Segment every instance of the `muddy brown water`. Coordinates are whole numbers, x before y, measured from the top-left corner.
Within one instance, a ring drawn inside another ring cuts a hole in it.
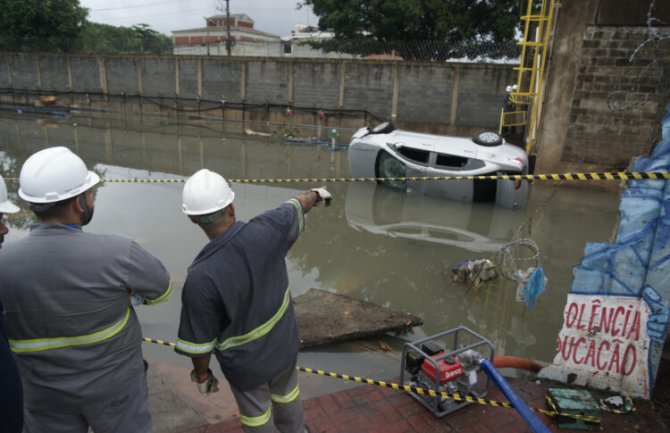
[[[607,242],[616,225],[618,201],[616,193],[539,182],[533,185],[528,206],[524,209],[502,209],[491,204],[455,202],[396,191],[366,182],[290,182],[282,183],[233,183],[238,218],[244,221],[310,187],[326,185],[334,196],[329,208],[319,207],[309,213],[306,230],[287,257],[293,297],[315,287],[421,316],[425,324],[409,335],[383,337],[301,351],[299,365],[383,380],[399,376],[401,344],[463,325],[492,340],[496,354],[516,355],[548,363],[553,358],[566,295],[572,281],[572,269],[582,255],[585,242]],[[32,153],[45,147],[65,145],[77,153],[105,179],[164,179],[182,180],[204,166],[232,179],[280,179],[349,177],[346,150],[333,151],[322,145],[286,144],[281,138],[244,135],[247,125],[198,120],[184,121],[116,115],[103,118],[6,112],[0,114],[0,173],[6,178],[17,177],[23,161]],[[94,220],[85,230],[101,233],[115,233],[135,238],[163,261],[173,277],[175,293],[164,305],[138,308],[145,336],[174,341],[179,319],[181,289],[188,265],[206,242],[204,234],[184,217],[180,210],[182,183],[107,182],[97,188]],[[476,289],[452,282],[451,266],[461,260],[489,258],[513,239],[529,237],[536,242],[548,285],[531,311],[515,299],[516,284],[500,277]],[[144,348],[148,361],[178,366],[187,375],[191,362],[165,347],[147,344]],[[330,377],[302,376],[303,398],[348,386]],[[13,242],[25,236],[32,217],[23,203],[23,212],[8,219],[11,230],[5,242]],[[392,345],[393,352],[381,352],[379,341]],[[255,130],[273,130],[271,125],[253,125]],[[9,181],[9,191],[16,192],[17,183]]]

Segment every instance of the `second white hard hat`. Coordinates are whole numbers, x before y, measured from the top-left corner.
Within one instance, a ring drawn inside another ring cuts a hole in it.
[[[81,158],[65,147],[52,147],[37,152],[28,158],[23,165],[20,174],[20,187],[18,193],[21,198],[31,203],[52,203],[64,200],[79,195],[92,187],[101,180],[96,173],[89,171]]]
[[[186,182],[183,191],[183,200],[182,209],[185,214],[190,215],[204,215],[209,214],[224,208],[233,202],[234,198],[234,193],[231,189],[227,181],[220,175],[207,169],[201,169],[190,177]]]
[[[20,209],[10,201],[9,202],[8,195],[6,185],[3,178],[0,175],[0,213],[17,213]]]

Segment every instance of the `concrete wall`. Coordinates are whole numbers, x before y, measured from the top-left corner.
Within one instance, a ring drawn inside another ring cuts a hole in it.
[[[670,99],[668,93],[669,75],[662,67],[670,58],[670,40],[666,37],[650,41],[653,32],[669,35],[669,27],[656,27],[651,30],[645,26],[600,26],[595,24],[598,16],[603,17],[612,0],[565,0],[559,10],[553,42],[553,50],[549,65],[542,119],[540,127],[537,172],[625,169],[632,157],[648,154],[658,135],[658,124]]]
[[[160,110],[169,111],[176,107],[192,109],[206,105],[217,109],[223,99],[232,110],[212,110],[208,115],[228,117],[237,105],[275,107],[275,117],[263,120],[280,121],[283,106],[293,106],[306,117],[295,122],[313,122],[315,111],[326,110],[330,116],[356,112],[361,127],[368,118],[392,119],[401,127],[434,132],[470,134],[483,129],[497,130],[505,86],[515,80],[512,66],[496,64],[420,63],[346,59],[233,58],[173,56],[95,56],[1,53],[0,58],[0,101],[16,103],[18,95],[58,95],[60,104],[78,107],[105,109],[120,103],[160,102]],[[159,109],[149,103],[139,107],[143,110]],[[256,114],[257,120],[270,114]]]

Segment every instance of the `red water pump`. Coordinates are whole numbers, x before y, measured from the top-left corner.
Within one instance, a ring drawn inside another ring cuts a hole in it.
[[[488,340],[464,327],[461,327],[410,343],[406,343],[403,350],[401,377],[401,383],[411,386],[438,392],[439,396],[431,396],[426,393],[411,392],[410,394],[430,410],[437,417],[441,417],[463,407],[469,403],[464,400],[453,398],[454,394],[463,397],[470,395],[476,398],[484,397],[489,387],[488,377],[482,373],[477,365],[471,363],[472,356],[463,356],[466,352],[471,353],[475,350],[486,357],[493,359],[493,346]],[[409,381],[405,378],[409,374]]]
[[[421,365],[421,372],[433,383],[438,383],[442,385],[457,379],[465,373],[463,365],[459,359],[452,356],[444,356],[444,350],[433,341],[429,341],[422,346],[423,351],[430,354],[431,359],[424,359]]]

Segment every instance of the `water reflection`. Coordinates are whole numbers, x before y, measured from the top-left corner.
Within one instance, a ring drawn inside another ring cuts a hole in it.
[[[367,183],[330,183],[334,203],[328,209],[318,208],[308,215],[307,229],[287,258],[293,295],[298,295],[313,287],[329,290],[418,315],[426,322],[411,338],[428,335],[465,325],[495,342],[497,352],[547,361],[552,360],[566,295],[572,279],[571,267],[579,261],[586,241],[606,241],[615,226],[617,194],[561,187],[555,195],[552,185],[535,184],[527,208],[513,211],[484,203],[453,202],[419,195],[408,195]],[[17,177],[23,161],[32,153],[49,146],[64,145],[74,150],[105,179],[182,179],[205,166],[230,178],[285,178],[348,177],[346,151],[334,152],[320,146],[286,144],[279,138],[248,137],[226,132],[220,124],[199,122],[173,124],[163,119],[85,118],[44,119],[4,113],[0,118],[0,173],[7,178]],[[138,310],[145,335],[168,340],[175,339],[180,305],[180,293],[187,266],[207,241],[201,231],[180,213],[182,183],[104,183],[97,189],[96,214],[87,230],[100,233],[114,233],[136,238],[165,263],[175,282],[175,295],[164,305]],[[538,243],[549,285],[532,312],[515,302],[514,284],[498,278],[477,291],[451,283],[451,265],[464,259],[487,258],[512,238],[520,225],[532,216],[530,236]],[[300,364],[346,373],[384,378],[398,376],[400,365],[397,359],[345,344],[301,353]],[[295,182],[284,184],[233,184],[239,219],[246,220],[283,202],[298,191],[317,185]],[[12,242],[25,235],[32,218],[24,205],[22,213],[8,219],[12,230],[5,242]],[[163,347],[144,347],[149,358],[189,368],[189,362]],[[323,380],[323,392],[336,386]],[[16,191],[16,183],[8,182],[9,191]],[[12,199],[23,206],[15,194]]]
[[[421,194],[403,192],[369,183],[353,183],[348,186],[345,205],[347,222],[353,227],[373,233],[411,240],[435,243],[459,248],[478,253],[495,252],[503,248],[525,219],[523,211],[470,202],[449,202]],[[481,218],[484,214],[489,218]]]

